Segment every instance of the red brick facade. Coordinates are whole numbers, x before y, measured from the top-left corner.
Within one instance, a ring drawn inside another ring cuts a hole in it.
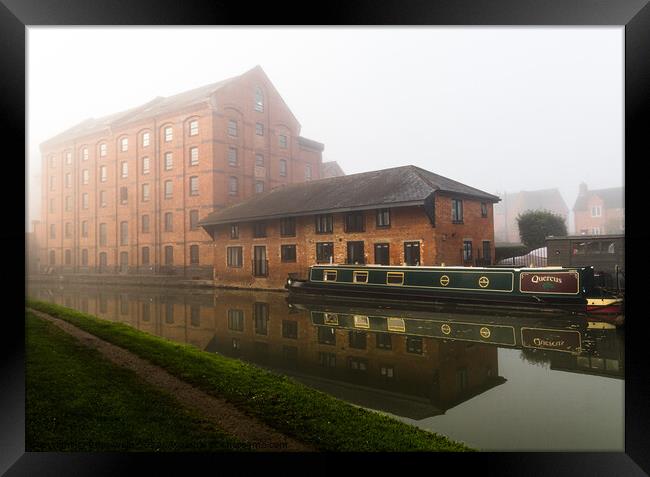
[[[38,240],[41,269],[50,268],[62,273],[83,273],[87,272],[172,273],[193,277],[212,278],[213,250],[211,237],[200,227],[191,227],[190,221],[247,198],[256,193],[256,185],[267,190],[282,184],[320,178],[323,145],[300,137],[300,125],[262,70],[257,67],[240,76],[219,84],[213,92],[205,88],[205,99],[188,101],[189,92],[169,98],[159,98],[138,108],[111,117],[84,130],[85,123],[42,144],[42,218]],[[166,262],[167,247],[174,251]],[[166,226],[166,214],[171,214],[172,221]],[[258,87],[263,96],[257,96]],[[198,246],[198,255],[192,256]]]
[[[452,195],[435,194],[435,227],[421,206],[397,207],[390,208],[390,227],[378,227],[376,217],[377,209],[364,211],[365,232],[345,232],[345,213],[333,213],[333,233],[316,233],[316,215],[307,215],[295,218],[295,236],[283,237],[280,232],[281,219],[266,220],[266,237],[253,238],[254,222],[245,222],[238,224],[239,238],[230,238],[231,224],[215,226],[214,258],[215,283],[227,286],[263,288],[282,288],[290,272],[305,277],[310,266],[317,263],[316,249],[318,243],[333,243],[333,263],[347,263],[348,242],[363,242],[365,264],[378,263],[375,254],[375,244],[389,244],[389,265],[405,265],[405,243],[418,243],[421,265],[475,265],[477,259],[486,259],[488,263],[493,263],[494,247],[493,217],[491,203],[483,207],[488,216],[483,216],[480,200],[463,198],[463,223],[452,223],[451,203]],[[255,246],[264,247],[268,268],[268,276],[254,276],[253,269],[254,250]],[[242,267],[228,266],[228,247],[242,247]],[[296,245],[296,262],[282,262],[281,257],[281,245]],[[463,260],[463,241],[472,242],[472,255],[470,260]],[[489,258],[484,255],[484,240],[489,251]]]

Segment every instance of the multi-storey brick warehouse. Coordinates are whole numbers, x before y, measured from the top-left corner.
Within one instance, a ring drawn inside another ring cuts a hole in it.
[[[42,267],[66,273],[104,272],[139,273],[174,273],[192,277],[212,278],[212,240],[197,223],[210,213],[282,184],[318,179],[321,171],[323,145],[300,136],[300,125],[259,66],[239,76],[170,97],[158,97],[144,105],[99,119],[90,119],[41,144],[43,178],[41,236],[39,240]]]
[[[215,280],[220,284],[245,287],[282,288],[290,272],[305,277],[309,266],[315,263],[372,263],[388,265],[476,265],[491,264],[494,256],[494,233],[492,204],[498,201],[498,197],[413,166],[396,168],[325,179],[278,188],[207,216],[201,223],[215,240],[214,266]]]

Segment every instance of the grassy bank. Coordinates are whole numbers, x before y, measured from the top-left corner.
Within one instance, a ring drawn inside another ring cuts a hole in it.
[[[245,412],[256,417],[279,431],[322,450],[333,451],[466,451],[470,449],[445,437],[430,433],[383,415],[353,406],[287,378],[234,359],[202,351],[191,346],[176,343],[141,332],[126,325],[111,322],[57,305],[29,299],[26,305],[62,319],[107,341],[124,348],[153,363],[210,394],[225,398]]]
[[[242,443],[230,437],[210,423],[181,408],[173,398],[140,381],[133,372],[119,367],[106,360],[95,350],[87,347],[55,326],[27,312],[26,319],[26,451],[33,451],[186,451],[236,450]]]

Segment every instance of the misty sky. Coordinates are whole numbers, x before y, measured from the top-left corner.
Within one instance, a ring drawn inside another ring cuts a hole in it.
[[[491,193],[558,187],[571,210],[581,181],[594,188],[623,186],[623,101],[624,31],[622,27],[589,28],[340,28],[71,28],[29,27],[27,31],[28,59],[28,224],[40,215],[40,143],[87,118],[98,117],[145,103],[157,96],[167,96],[243,73],[259,63],[302,125],[301,135],[325,144],[323,161],[336,160],[347,174],[410,164],[416,165]]]

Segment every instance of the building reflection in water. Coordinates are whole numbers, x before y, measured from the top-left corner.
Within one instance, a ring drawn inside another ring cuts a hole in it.
[[[569,318],[563,320],[443,313],[430,313],[305,304],[287,304],[286,295],[275,292],[251,291],[177,290],[146,288],[112,289],[108,287],[51,287],[30,285],[30,296],[80,310],[108,320],[127,324],[151,334],[264,366],[354,404],[417,420],[437,415],[506,381],[499,373],[498,347],[519,348],[527,361],[548,363],[551,369],[619,378],[624,376],[622,331]]]

